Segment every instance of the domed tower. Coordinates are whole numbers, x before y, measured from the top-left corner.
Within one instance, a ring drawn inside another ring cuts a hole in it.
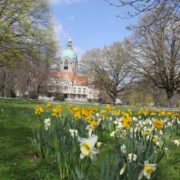
[[[69,38],[66,49],[62,52],[61,58],[60,69],[62,71],[68,72],[72,72],[76,74],[78,73],[78,61],[77,56],[75,52],[73,50],[72,40],[70,39]]]

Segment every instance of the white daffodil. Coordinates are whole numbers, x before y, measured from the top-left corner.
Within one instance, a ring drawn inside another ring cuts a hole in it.
[[[168,127],[172,127],[174,125],[170,122],[168,122],[167,125]]]
[[[48,130],[49,126],[50,128],[51,122],[50,118],[48,118],[44,120],[45,131],[46,130]]]
[[[95,127],[91,125],[87,125],[86,128],[87,131],[88,129],[88,135],[90,138]]]
[[[99,118],[100,116],[100,114],[98,113],[96,113],[96,117]]]
[[[97,152],[98,154],[98,150],[94,147],[97,141],[98,137],[96,135],[92,135],[92,136],[87,139],[88,138],[82,138],[78,137],[78,141],[80,142],[80,149],[81,153],[80,158],[83,159],[84,157],[88,157],[88,155],[91,159],[95,159],[96,157]]]
[[[174,144],[176,144],[178,147],[180,144],[180,140],[173,140]]]
[[[102,143],[103,142],[97,142],[97,148],[101,147]]]
[[[148,179],[150,179],[152,173],[156,170],[156,165],[158,164],[149,164],[149,162],[147,161],[144,162],[144,167],[142,172],[140,174],[138,178],[138,180],[141,180],[143,177],[144,176]]]
[[[110,136],[113,137],[115,137],[115,131],[111,132]]]
[[[128,159],[130,162],[135,161],[136,161],[137,157],[137,155],[135,154],[131,153],[129,154],[128,155]]]
[[[126,153],[126,146],[123,144],[121,147],[121,151],[124,153]]]
[[[120,168],[120,175],[123,175],[125,171],[126,167],[126,162],[122,168],[121,170]]]
[[[137,117],[133,117],[133,121],[136,121],[134,122],[138,121],[138,118]]]
[[[102,120],[103,119],[99,118],[97,120],[97,126],[100,125],[100,124]]]
[[[116,125],[119,123],[119,119],[116,119],[114,122],[115,126]]]
[[[70,134],[73,138],[78,136],[78,131],[74,129],[69,129]]]
[[[149,135],[150,136],[152,132],[152,128],[146,128],[146,126],[143,130],[143,134],[148,138],[146,139],[149,139]]]

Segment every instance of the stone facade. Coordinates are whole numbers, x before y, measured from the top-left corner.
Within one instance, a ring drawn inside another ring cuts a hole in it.
[[[80,76],[78,73],[78,58],[76,54],[73,50],[73,47],[72,42],[69,38],[66,49],[62,52],[59,64],[59,70],[52,70],[51,73],[48,83],[48,92],[52,94],[56,94],[58,93],[64,96],[65,100],[84,101],[97,101],[99,98],[99,90],[95,89],[91,86],[90,86],[88,77],[84,76]]]

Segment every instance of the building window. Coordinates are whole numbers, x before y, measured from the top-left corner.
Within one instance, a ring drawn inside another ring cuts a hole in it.
[[[81,93],[81,88],[78,88],[78,93]]]
[[[64,90],[67,91],[68,90],[68,86],[64,86]]]
[[[76,87],[74,87],[73,90],[74,93],[76,93]]]
[[[86,91],[86,88],[83,88],[83,92],[85,95]]]
[[[64,70],[68,70],[68,60],[67,58],[64,62]]]

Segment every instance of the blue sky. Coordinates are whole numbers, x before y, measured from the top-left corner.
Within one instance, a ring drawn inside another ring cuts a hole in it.
[[[126,27],[131,24],[135,24],[138,18],[130,19],[125,19],[117,18],[116,16],[123,11],[127,11],[127,9],[120,9],[113,7],[109,5],[103,0],[50,0],[51,11],[54,22],[54,27],[56,34],[58,42],[60,43],[61,49],[65,48],[67,41],[69,37],[73,40],[74,49],[80,56],[87,50],[94,48],[101,48],[114,42],[121,42],[124,38],[129,36],[133,32],[126,31]]]

